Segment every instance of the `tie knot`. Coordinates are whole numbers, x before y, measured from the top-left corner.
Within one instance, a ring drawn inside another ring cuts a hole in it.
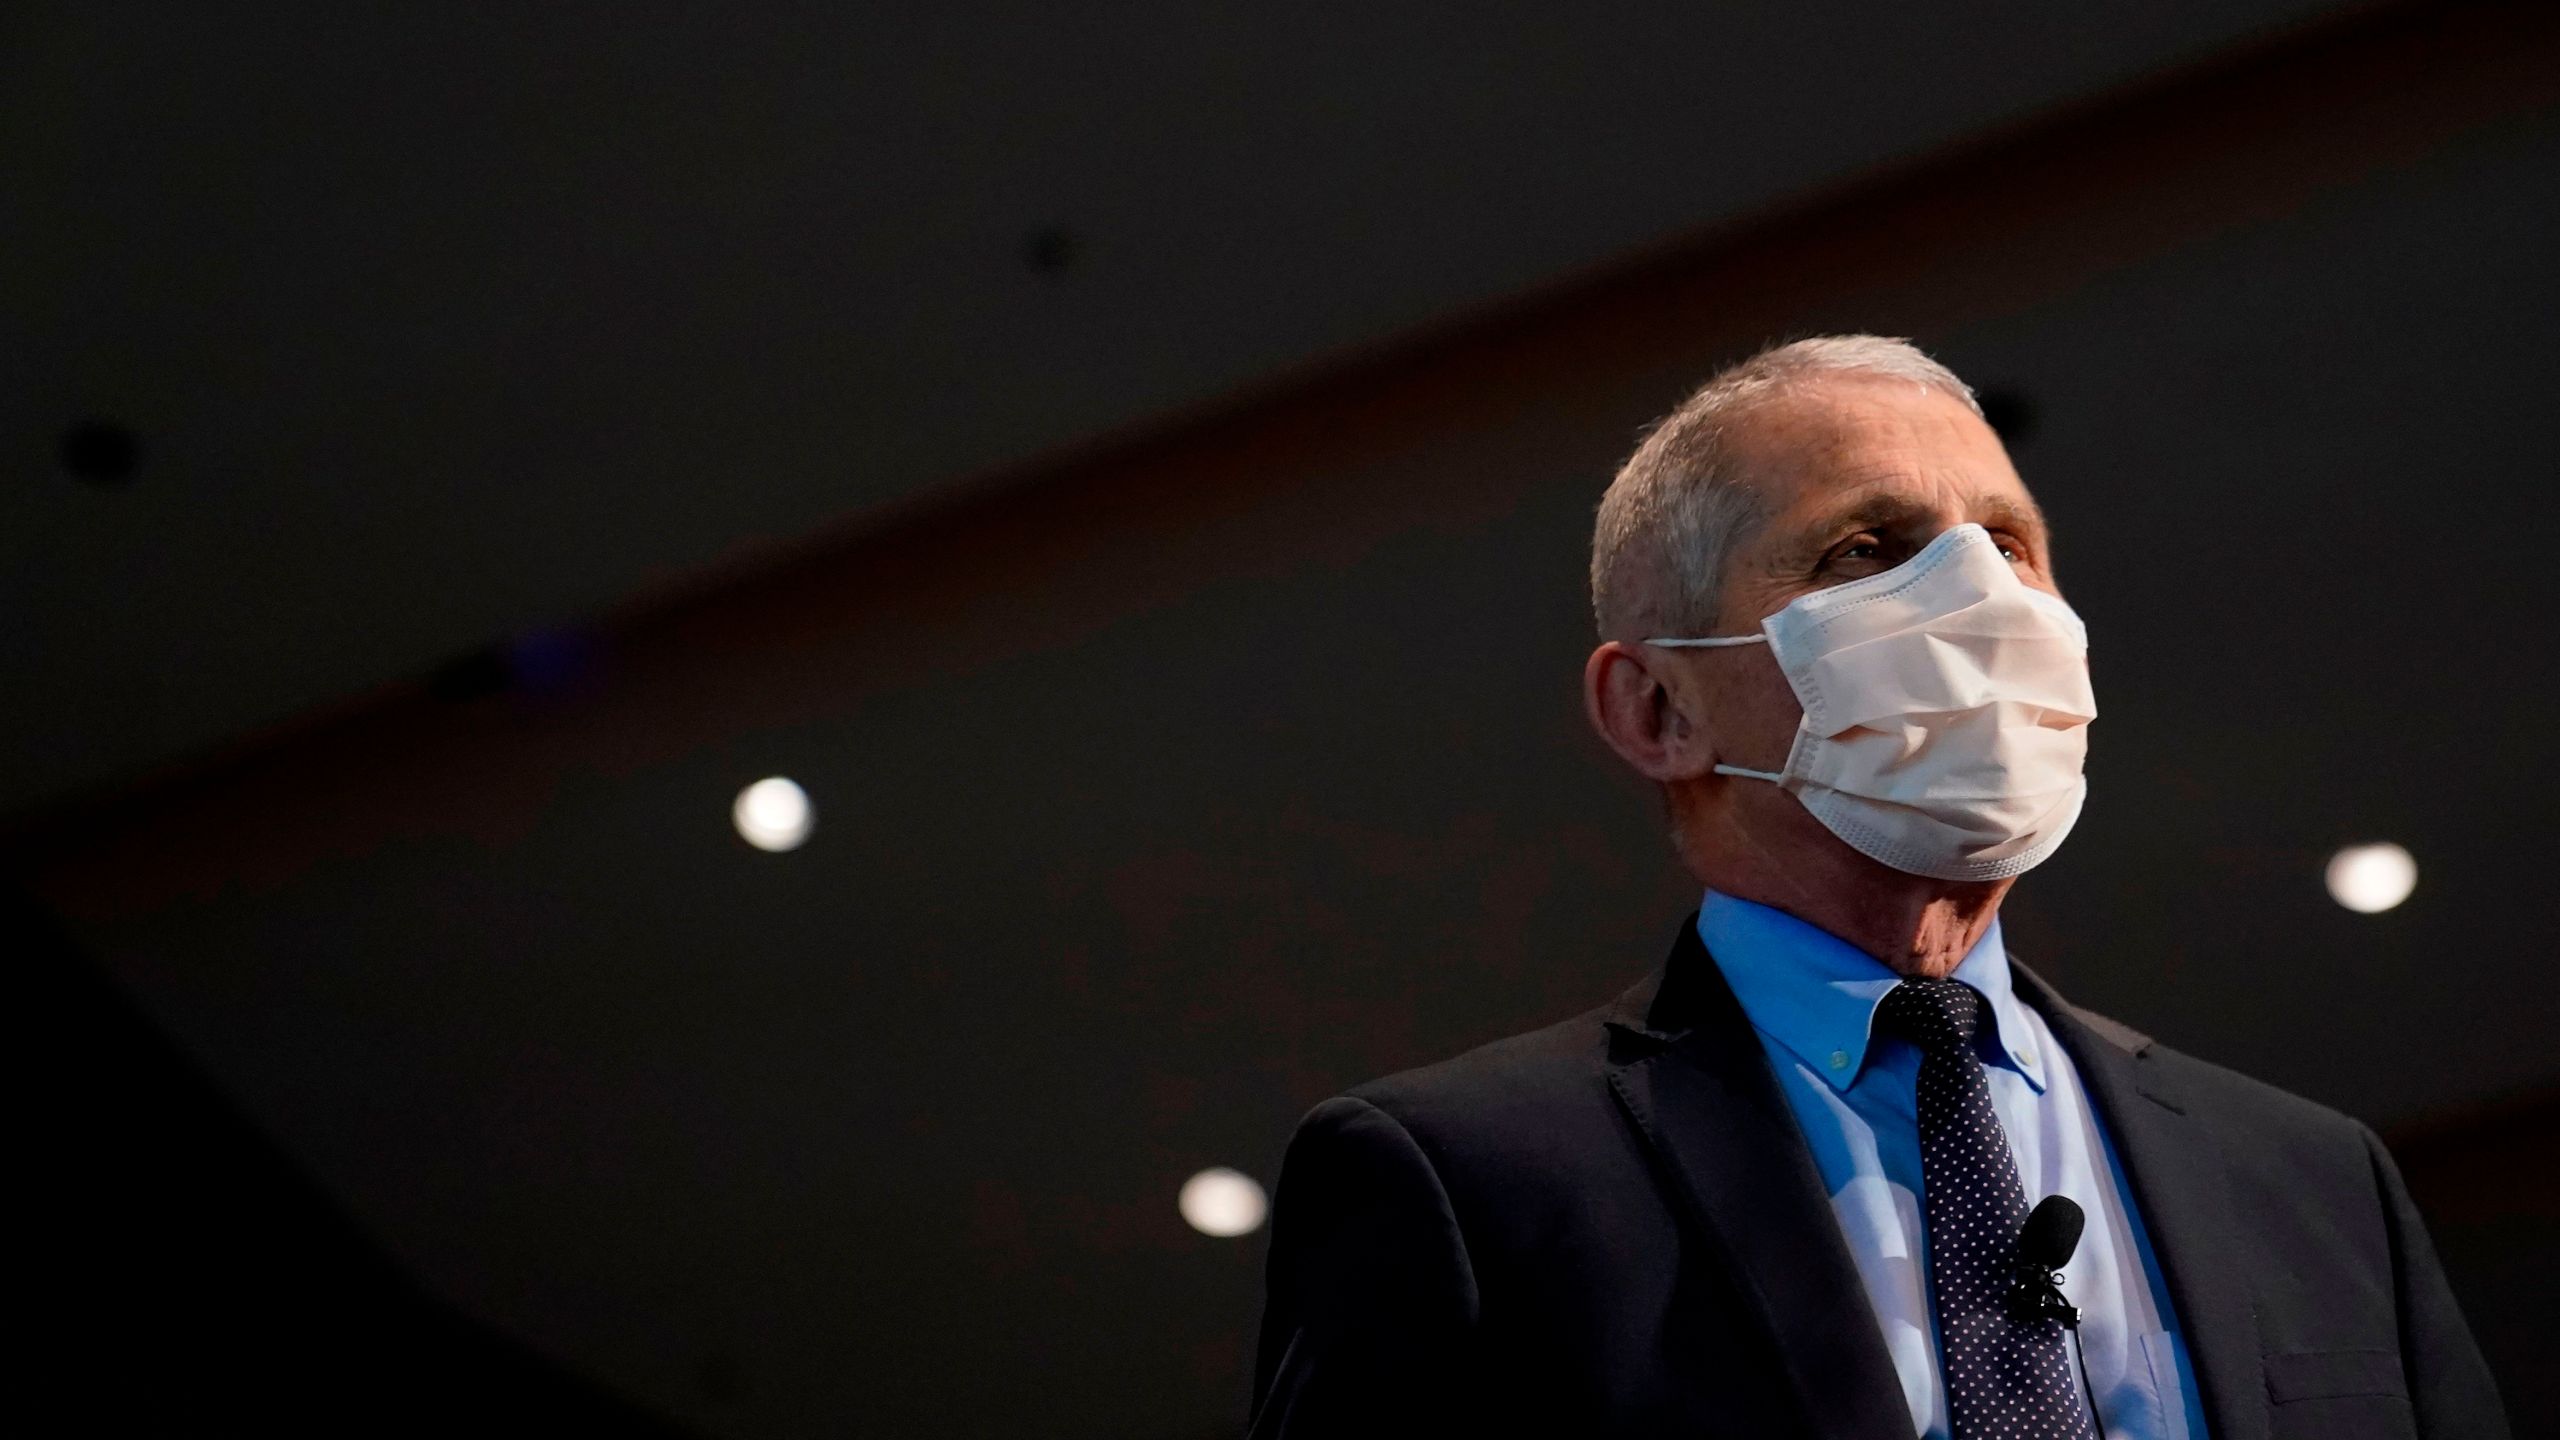
[[[1951,979],[1905,979],[1886,994],[1876,1014],[1885,1032],[1903,1037],[1925,1052],[1969,1051],[1980,1022],[1984,1001],[1971,987]]]

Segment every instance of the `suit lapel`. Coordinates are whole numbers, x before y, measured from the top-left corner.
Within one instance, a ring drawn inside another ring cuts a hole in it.
[[[1697,934],[1693,912],[1664,966],[1621,998],[1606,1023],[1612,1032],[1607,1082],[1659,1159],[1695,1220],[1720,1241],[1735,1277],[1768,1323],[1780,1358],[1817,1435],[1907,1436],[1913,1429],[1902,1389],[1814,1162],[1747,1019]]]
[[[2148,1053],[2150,1037],[2071,1005],[2011,956],[2016,988],[2046,1019],[2066,1048],[2119,1155],[2155,1251],[2193,1364],[2211,1434],[2219,1440],[2263,1440],[2267,1433],[2264,1371],[2246,1276],[2245,1240],[2233,1213],[2219,1149],[2175,1082]]]

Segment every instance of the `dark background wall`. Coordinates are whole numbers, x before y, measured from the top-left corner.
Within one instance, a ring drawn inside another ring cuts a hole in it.
[[[2538,13],[2408,6],[2256,38],[2227,7],[2138,34],[1958,14],[1906,36],[1863,9],[1796,29],[1709,12],[1674,66],[1625,33],[1468,25],[1471,61],[1404,33],[1338,45],[1220,32],[1259,91],[1189,52],[1143,58],[1124,32],[969,46],[920,34],[750,39],[734,22],[529,36],[276,23],[257,69],[238,34],[47,15],[19,23],[7,123],[36,146],[10,303],[42,343],[12,352],[11,639],[16,866],[143,1018],[426,1298],[656,1416],[734,1436],[913,1430],[1200,1436],[1239,1429],[1261,1249],[1187,1229],[1172,1197],[1204,1165],[1269,1176],[1296,1116],[1336,1088],[1598,1003],[1656,960],[1694,900],[1645,794],[1587,735],[1577,702],[1590,506],[1639,429],[1718,363],[1777,335],[1847,327],[1912,335],[1987,391],[2059,533],[2062,583],[2092,626],[2102,708],[2082,829],[2009,903],[2012,943],[2084,1003],[2371,1121],[2396,1139],[2520,1418],[2560,1416],[2537,1364],[2559,1231],[2543,737],[2560,706],[2539,558],[2552,455],[2560,46]],[[2331,851],[2373,837],[2408,845],[2422,869],[2409,904],[2362,917],[2321,890]],[[816,801],[810,845],[768,856],[727,828],[738,787],[780,772]],[[109,489],[51,474],[62,428],[93,413],[132,425],[144,463]],[[113,116],[82,82],[110,64],[202,84],[201,124],[168,93]],[[842,105],[916,127],[875,170],[845,169]],[[1466,77],[1382,130],[1356,120],[1418,65]],[[882,217],[867,231],[787,201],[790,164]],[[1013,248],[1093,195],[1122,195],[1127,224]],[[1075,77],[1074,56],[1120,55],[1163,86]],[[277,157],[318,153],[350,167],[324,186]]]

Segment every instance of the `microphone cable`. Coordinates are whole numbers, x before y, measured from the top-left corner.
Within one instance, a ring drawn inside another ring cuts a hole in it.
[[[2062,1267],[2075,1251],[2085,1225],[2085,1214],[2077,1204],[2066,1197],[2054,1194],[2037,1203],[2023,1224],[2016,1248],[2015,1278],[2007,1299],[2012,1322],[2024,1326],[2048,1318],[2058,1321],[2069,1334],[2096,1440],[2105,1440],[2106,1433],[2087,1366],[2085,1347],[2079,1332],[2080,1312],[2061,1292]]]

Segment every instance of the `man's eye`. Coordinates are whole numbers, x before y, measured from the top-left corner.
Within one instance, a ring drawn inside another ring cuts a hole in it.
[[[1994,538],[1999,553],[2006,559],[2012,562],[2023,562],[2028,558],[2024,546],[2012,537],[2000,536]]]

